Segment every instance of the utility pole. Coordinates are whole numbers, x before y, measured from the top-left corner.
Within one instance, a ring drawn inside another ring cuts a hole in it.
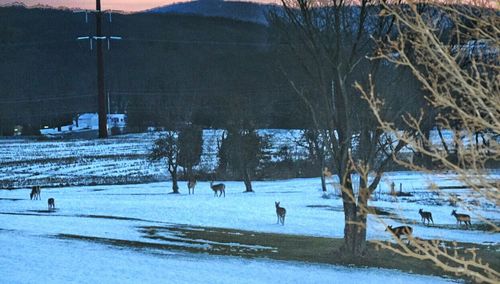
[[[75,11],[78,13],[81,12],[85,12],[85,20],[88,24],[88,18],[87,14],[91,12],[95,13],[96,23],[96,31],[95,35],[83,36],[78,37],[77,40],[89,40],[90,46],[90,50],[93,50],[92,40],[96,40],[97,68],[97,79],[98,101],[98,138],[108,138],[107,121],[107,104],[109,104],[109,98],[106,100],[105,88],[104,69],[103,41],[107,39],[107,49],[110,50],[110,42],[113,40],[121,40],[122,38],[118,36],[103,36],[102,31],[102,17],[101,2],[100,0],[96,0],[96,10]],[[111,23],[111,11],[108,11],[109,15],[109,22]]]
[[[96,38],[98,38],[96,43],[97,55],[97,70],[98,104],[98,112],[99,138],[108,138],[107,125],[106,102],[104,80],[104,62],[102,46],[102,40],[100,40],[102,37],[102,21],[101,2],[100,0],[96,0]]]

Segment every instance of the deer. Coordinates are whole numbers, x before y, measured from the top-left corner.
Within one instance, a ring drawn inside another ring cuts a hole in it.
[[[278,206],[280,205],[280,202],[277,202],[275,201],[276,212],[277,216],[277,224],[281,223],[284,227],[285,216],[286,214],[286,209],[282,207]]]
[[[48,201],[48,210],[50,211],[55,209],[55,202],[54,198],[49,198]]]
[[[32,189],[30,195],[30,200],[37,199],[41,199],[40,192],[41,194],[41,190],[40,186],[32,186]]]
[[[425,220],[427,220],[427,223],[429,226],[430,222],[431,220],[434,226],[433,217],[432,219],[432,214],[431,212],[423,211],[423,209],[419,209],[419,213],[421,216],[423,224],[425,225]]]
[[[384,231],[388,231],[395,235],[398,238],[396,239],[400,239],[402,235],[406,235],[407,236],[408,240],[408,244],[410,240],[409,240],[408,236],[409,237],[411,236],[413,231],[412,227],[408,226],[401,226],[393,228],[392,226],[387,226],[386,230]]]
[[[189,194],[191,194],[191,189],[192,191],[194,196],[194,190],[197,183],[196,179],[192,178],[190,179],[189,180],[187,185],[188,187]]]
[[[211,181],[210,186],[211,188],[214,192],[214,197],[217,196],[217,192],[219,191],[219,197],[221,197],[223,193],[225,198],[225,185],[222,183],[216,184],[212,184],[215,182]]]
[[[456,210],[453,210],[451,214],[453,217],[454,215],[457,220],[457,225],[460,225],[463,221],[465,224],[466,228],[468,228],[468,225],[471,225],[471,219],[469,215],[465,214],[456,213]]]

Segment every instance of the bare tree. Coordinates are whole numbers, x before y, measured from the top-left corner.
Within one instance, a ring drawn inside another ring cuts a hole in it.
[[[185,127],[180,131],[178,140],[179,146],[179,165],[187,170],[188,180],[193,180],[193,167],[199,164],[201,158],[203,142],[203,129],[200,127],[190,125]]]
[[[241,128],[232,126],[228,128],[227,136],[223,139],[219,154],[228,165],[232,171],[243,179],[246,188],[245,192],[253,192],[252,184],[251,182],[257,168],[263,160],[267,158],[264,151],[267,146],[267,139],[258,135],[258,134],[254,129],[248,128]]]
[[[322,191],[325,192],[327,191],[327,186],[325,176],[323,173],[324,170],[327,169],[326,164],[326,160],[324,142],[321,135],[321,131],[314,129],[306,129],[303,134],[303,139],[306,143],[306,146],[308,150],[309,158],[312,162],[313,166],[317,172],[321,172],[321,181]]]
[[[499,205],[499,182],[489,178],[487,168],[489,162],[500,160],[500,146],[498,142],[498,133],[500,133],[500,39],[500,22],[497,10],[487,5],[492,3],[487,1],[457,5],[449,5],[441,1],[433,2],[428,1],[424,10],[421,4],[411,2],[403,6],[385,6],[385,14],[394,17],[398,32],[398,36],[380,44],[379,54],[378,58],[409,68],[428,93],[427,99],[432,107],[444,115],[438,115],[436,122],[438,129],[456,129],[461,133],[453,138],[455,157],[451,155],[441,134],[441,143],[435,143],[424,135],[423,124],[425,113],[418,115],[405,114],[403,118],[406,127],[419,134],[420,140],[402,130],[391,121],[384,118],[380,113],[386,103],[377,95],[374,88],[367,89],[357,85],[370,105],[382,131],[391,133],[414,150],[430,158],[440,169],[456,173],[459,181],[471,189],[472,193]],[[440,246],[439,241],[429,241],[413,239],[410,247],[398,241],[399,247],[380,242],[382,247],[403,255],[431,261],[444,270],[469,277],[476,282],[496,283],[500,282],[500,273],[477,257],[474,249],[461,255],[456,253],[460,248],[447,248]],[[416,164],[393,156],[396,162],[412,169],[433,173],[434,169],[425,164]],[[470,211],[482,221],[488,223],[494,232],[499,232],[499,227],[488,219],[475,212],[471,205],[454,200],[457,204]],[[488,143],[485,139],[481,142],[473,137],[479,132],[489,134]],[[430,185],[442,195],[447,194]]]
[[[284,31],[282,37],[289,41],[290,52],[301,68],[300,74],[283,64],[282,69],[290,80],[290,83],[309,110],[315,127],[325,141],[326,155],[332,158],[332,165],[326,165],[340,180],[345,220],[343,254],[349,256],[358,256],[364,253],[366,245],[367,204],[370,196],[380,181],[383,173],[392,162],[391,156],[399,152],[405,145],[403,141],[394,140],[391,136],[377,128],[376,121],[354,87],[354,82],[359,81],[367,82],[368,74],[388,82],[384,87],[396,88],[400,71],[391,65],[384,65],[379,61],[371,61],[366,58],[375,52],[374,39],[382,39],[393,32],[393,17],[381,16],[383,8],[378,1],[348,1],[332,0],[328,1],[282,0],[285,10],[284,14],[278,13],[271,17],[275,26]],[[387,110],[384,115],[388,117],[398,117],[411,102],[412,97],[407,95],[405,104]],[[387,98],[395,100],[395,96],[390,97],[391,91],[381,88],[377,91]],[[353,181],[359,175],[359,183],[355,185]],[[374,178],[369,179],[368,174],[373,174]]]
[[[149,156],[150,161],[158,161],[165,160],[167,164],[167,168],[171,176],[172,182],[172,187],[173,193],[179,193],[178,178],[178,171],[177,173],[178,165],[179,150],[178,139],[178,133],[175,131],[167,131],[167,133],[160,137],[155,140]]]

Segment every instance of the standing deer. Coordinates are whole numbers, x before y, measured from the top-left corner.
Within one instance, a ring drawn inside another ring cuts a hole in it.
[[[286,214],[286,209],[282,207],[278,206],[280,205],[280,202],[275,202],[276,211],[277,217],[277,224],[281,223],[284,227],[285,216]]]
[[[432,214],[431,212],[423,211],[423,209],[419,209],[419,213],[421,216],[423,224],[425,225],[425,221],[426,219],[428,223],[427,223],[429,226],[431,220],[434,226],[433,217],[432,219]]]
[[[48,201],[48,208],[49,212],[50,210],[54,210],[55,208],[55,202],[54,198],[49,198]]]
[[[191,189],[192,191],[194,196],[194,190],[197,183],[196,179],[192,178],[190,179],[189,180],[187,185],[188,187],[189,194],[191,194]]]
[[[41,199],[40,192],[41,194],[41,190],[40,186],[32,186],[32,189],[30,195],[30,200],[37,199]]]
[[[409,238],[412,234],[413,230],[412,227],[408,226],[401,226],[393,228],[392,226],[387,226],[386,230],[384,231],[388,231],[395,235],[398,239],[400,239],[402,235],[406,235],[409,243]]]
[[[453,210],[451,214],[452,215],[457,219],[457,225],[460,225],[463,221],[465,224],[466,228],[468,228],[468,225],[471,225],[471,219],[469,215],[465,214],[456,213],[456,210]]]
[[[214,197],[217,196],[217,192],[220,191],[219,196],[220,198],[223,193],[225,198],[225,185],[223,183],[217,184],[213,184],[213,181],[211,181],[210,186],[211,188],[214,192]]]

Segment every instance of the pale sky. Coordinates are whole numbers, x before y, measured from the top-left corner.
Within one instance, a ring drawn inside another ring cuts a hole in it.
[[[186,0],[101,0],[102,9],[105,10],[111,9],[112,10],[139,11],[169,4],[179,2],[190,2]],[[29,6],[39,4],[43,4],[57,7],[62,6],[74,8],[95,9],[96,0],[16,0],[0,0],[0,5],[3,5],[15,2],[22,2]],[[270,3],[276,3],[278,0],[253,0],[253,2]]]

